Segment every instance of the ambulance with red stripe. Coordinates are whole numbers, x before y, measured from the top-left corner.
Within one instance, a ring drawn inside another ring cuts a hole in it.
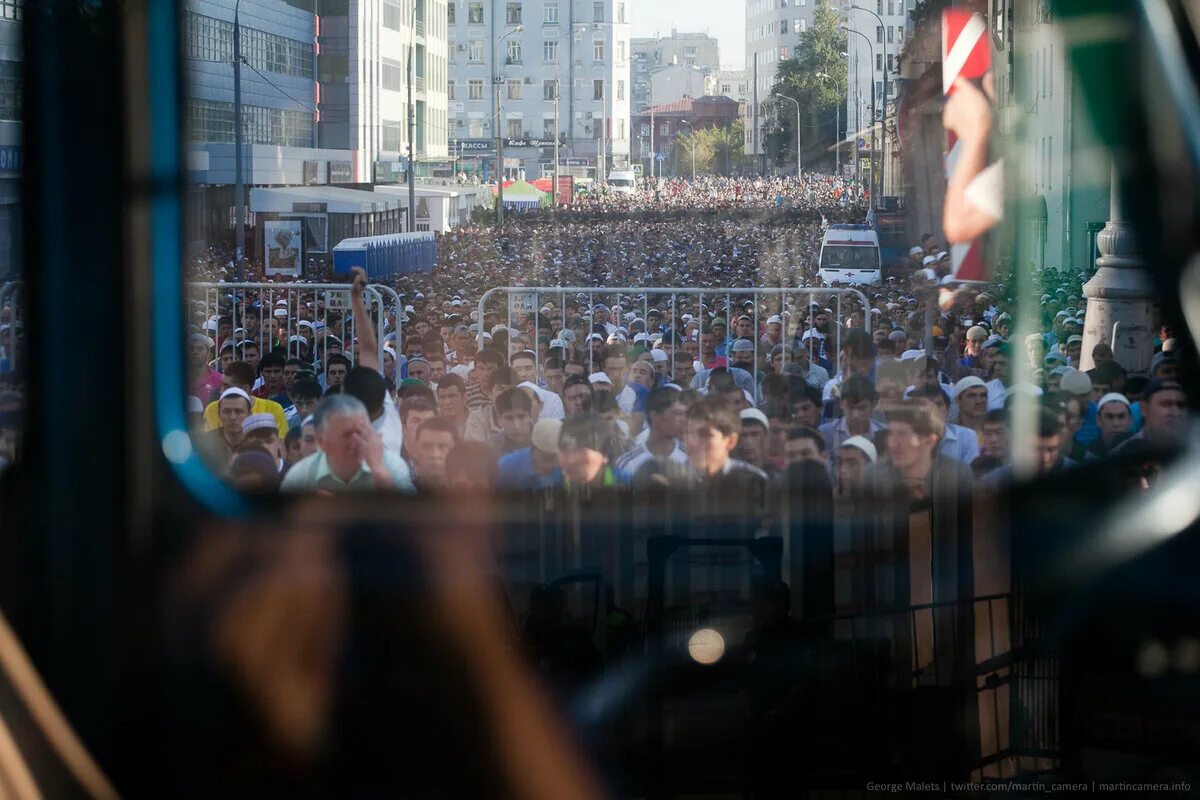
[[[867,224],[832,224],[823,236],[818,265],[818,279],[830,285],[879,285],[882,280],[880,248],[878,234]]]

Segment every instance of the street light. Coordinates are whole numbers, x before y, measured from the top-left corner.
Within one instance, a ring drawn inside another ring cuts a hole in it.
[[[840,103],[835,103],[835,175],[840,175]],[[823,72],[817,72],[817,77],[830,80],[833,84],[836,92],[838,84],[835,78]]]
[[[875,128],[873,119],[876,102],[875,93],[875,83],[872,76],[870,83],[872,119],[871,133],[872,145],[872,155],[869,161],[871,173],[869,181],[870,191],[873,201],[876,195],[875,190],[874,156],[875,142]],[[838,26],[839,30],[849,33],[853,33],[863,38],[868,44],[870,60],[874,63],[873,43],[866,35],[845,23]]]
[[[503,140],[502,136],[503,110],[502,94],[503,82],[501,74],[497,74],[494,78],[497,108],[496,123],[497,157],[497,220],[498,226],[502,226],[504,222],[503,189]],[[523,32],[525,26],[519,25],[498,39],[495,46],[499,47],[508,37]]]
[[[554,81],[554,94],[553,99],[554,117],[553,174],[552,197],[552,205],[557,207],[557,193],[559,186],[560,157],[559,152],[560,127],[559,116],[560,85],[561,81],[556,77]],[[577,25],[557,38],[560,40],[569,36],[580,35],[586,31],[586,25]]]
[[[233,39],[234,59],[233,64],[235,131],[235,272],[237,281],[244,281],[245,277],[243,258],[245,227],[244,203],[245,191],[243,172],[243,148],[241,92],[240,79],[241,74],[240,29],[239,14],[240,0],[235,3],[235,11],[233,27]]]
[[[879,188],[881,197],[884,191],[887,156],[887,140],[886,127],[887,105],[889,93],[888,80],[889,72],[887,58],[886,35],[880,37],[882,41],[883,56],[882,109],[880,115],[882,126],[881,158]],[[875,12],[856,4],[847,2],[842,4],[842,8],[844,12],[859,11],[872,15],[879,24],[879,29],[883,30],[885,26],[880,16]],[[872,119],[872,129],[874,129],[874,119]],[[880,199],[876,199],[877,204]]]
[[[694,185],[696,181],[696,128],[692,126],[688,120],[679,120],[679,125],[685,125],[691,128],[691,181]]]
[[[787,100],[793,103],[796,107],[796,138],[797,160],[797,175],[798,179],[802,179],[802,164],[800,144],[800,136],[801,132],[800,123],[800,106],[796,99],[775,92],[774,97]]]

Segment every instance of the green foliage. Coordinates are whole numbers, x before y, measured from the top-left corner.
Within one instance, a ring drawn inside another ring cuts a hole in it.
[[[727,126],[704,128],[694,132],[688,131],[676,137],[670,160],[670,171],[677,176],[690,177],[692,173],[692,154],[695,150],[695,170],[697,175],[708,174],[728,175],[733,171],[745,172],[752,164],[753,158],[744,154],[744,123],[739,120]]]
[[[821,6],[815,10],[812,25],[800,36],[794,58],[780,61],[764,119],[766,151],[777,166],[796,161],[796,104],[774,96],[781,95],[794,99],[799,103],[800,144],[803,156],[824,157],[826,149],[840,137],[835,129],[838,109],[845,107],[847,88],[847,62],[844,53],[847,47],[847,33],[838,29],[839,16],[827,7]]]

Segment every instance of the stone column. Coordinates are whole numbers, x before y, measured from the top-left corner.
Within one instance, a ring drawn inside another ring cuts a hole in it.
[[[1131,375],[1146,374],[1153,354],[1154,323],[1153,314],[1154,288],[1144,269],[1134,228],[1124,218],[1116,170],[1113,165],[1111,179],[1110,218],[1097,236],[1097,243],[1101,256],[1096,260],[1097,272],[1082,288],[1087,301],[1081,367],[1085,371],[1093,368],[1092,350],[1100,342],[1108,343],[1113,349],[1116,361]]]

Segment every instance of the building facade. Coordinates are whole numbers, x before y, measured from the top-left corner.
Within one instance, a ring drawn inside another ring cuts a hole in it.
[[[418,175],[428,171],[431,162],[443,162],[448,158],[449,118],[447,85],[449,73],[447,0],[344,0],[326,5],[317,22],[320,46],[318,95],[320,99],[319,146],[351,152],[352,183],[390,183],[405,180],[409,143],[408,76],[411,56],[413,80],[413,152]]]
[[[645,109],[634,117],[634,123],[637,151],[642,154],[645,174],[651,174],[650,152],[671,154],[675,146],[676,137],[691,130],[730,125],[739,118],[740,107],[736,100],[723,96],[704,96],[696,98],[687,97],[668,103],[661,104]],[[658,162],[654,167],[655,174],[662,174],[663,162]]]
[[[708,89],[711,81],[711,73],[698,67],[674,65],[668,65],[654,70],[650,75],[651,93],[656,105],[673,102],[686,97],[701,97],[710,93]]]
[[[628,165],[630,152],[631,53],[629,0],[521,0],[485,3],[481,0],[451,0],[447,18],[453,47],[449,55],[450,154],[459,169],[491,179],[496,171],[496,138],[504,140],[504,175],[532,179],[553,173],[554,140],[558,136],[560,162],[586,166],[590,177],[604,176],[611,167]]]
[[[765,143],[762,131],[779,62],[793,57],[802,32],[806,32],[811,24],[815,7],[825,0],[746,0],[745,9],[746,75],[748,79],[748,101],[745,105],[745,154],[761,157],[765,155]]]
[[[729,97],[741,104],[748,102],[749,81],[745,69],[722,68],[710,76],[707,94]]]
[[[852,9],[848,11],[848,26],[855,32],[847,35],[847,53],[848,87],[845,113],[847,133],[859,133],[861,138],[869,140],[871,125],[881,123],[883,118],[883,85],[885,71],[888,76],[888,117],[894,116],[898,97],[899,57],[911,34],[908,13],[915,5],[915,0],[861,0],[858,4],[864,10]],[[894,194],[896,189],[885,188],[885,195]],[[877,145],[882,139],[882,133],[877,130]]]
[[[693,91],[677,92],[673,97],[660,95],[652,85],[650,78],[660,70],[670,66],[698,69],[705,74],[715,73],[720,67],[719,41],[706,33],[682,33],[674,29],[668,37],[643,37],[633,39],[631,47],[634,55],[633,80],[634,112],[639,111],[653,104],[659,104],[677,99],[687,94],[696,98],[707,93],[702,86]]]

